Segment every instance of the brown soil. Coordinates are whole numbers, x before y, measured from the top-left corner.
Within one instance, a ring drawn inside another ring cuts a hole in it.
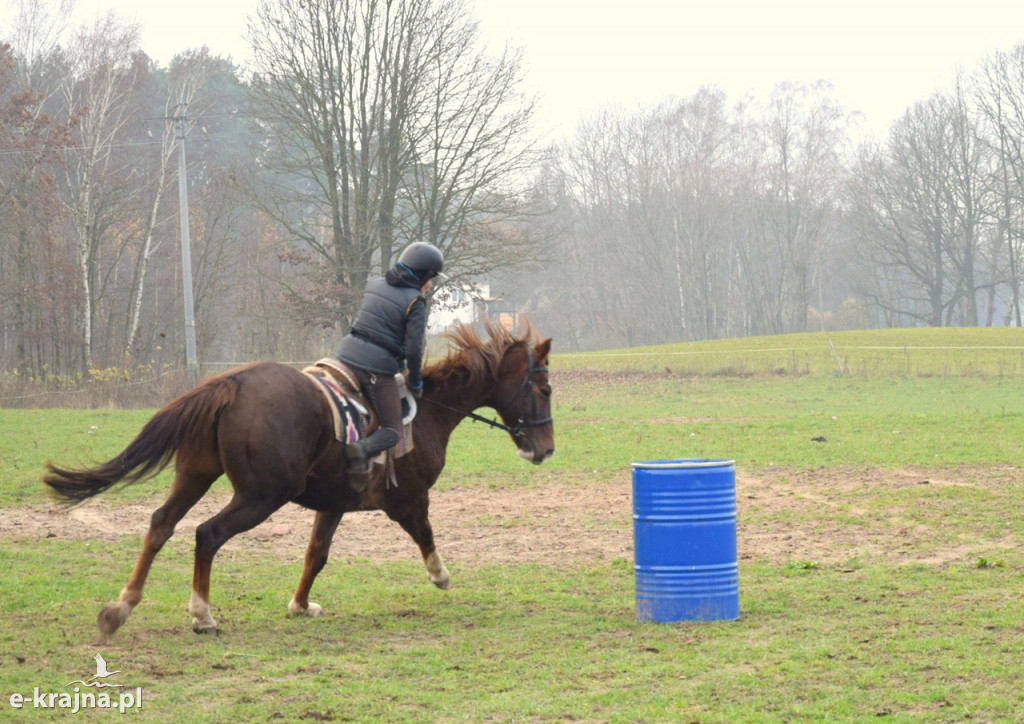
[[[820,565],[841,563],[855,557],[881,558],[897,562],[950,562],[972,554],[965,548],[944,548],[932,542],[934,527],[903,519],[898,509],[880,518],[877,510],[858,523],[858,499],[863,503],[865,490],[929,485],[933,491],[945,486],[1000,487],[1019,477],[1019,470],[854,471],[831,468],[807,472],[781,471],[749,475],[737,470],[737,518],[739,558],[774,563],[809,561]],[[432,491],[431,516],[439,551],[448,564],[492,565],[504,563],[585,564],[632,558],[633,531],[630,473],[625,470],[621,480],[611,483],[566,482],[522,489],[465,487]],[[119,503],[115,492],[71,510],[32,508],[7,509],[0,517],[0,538],[59,537],[73,539],[115,540],[126,536],[142,539],[154,504]],[[419,559],[417,549],[405,532],[378,511],[347,514],[335,538],[334,559],[359,558],[382,561]],[[255,529],[230,540],[224,550],[272,552],[301,560],[314,513],[290,504]],[[191,538],[196,526],[227,503],[228,492],[222,488],[201,501],[177,527],[176,538]]]

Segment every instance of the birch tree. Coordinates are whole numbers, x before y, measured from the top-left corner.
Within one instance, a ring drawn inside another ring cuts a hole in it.
[[[806,332],[808,312],[814,299],[813,282],[833,238],[837,219],[838,193],[844,176],[841,156],[844,140],[842,133],[843,110],[832,98],[827,84],[819,83],[813,85],[781,84],[773,91],[758,127],[760,142],[748,174],[754,184],[747,200],[750,212],[748,241],[753,246],[744,256],[749,308],[757,321],[754,333]]]
[[[111,197],[113,178],[127,175],[127,169],[118,166],[124,159],[117,152],[117,143],[128,123],[138,119],[130,102],[135,84],[144,67],[137,51],[139,28],[110,13],[96,21],[94,26],[81,29],[71,42],[68,54],[72,66],[63,86],[64,105],[71,113],[81,113],[81,120],[75,130],[74,146],[68,153],[66,204],[74,227],[76,255],[80,278],[82,299],[77,321],[82,340],[81,368],[88,369],[93,366],[94,326],[95,310],[101,289],[100,278],[102,274],[100,246],[113,222]]]
[[[169,120],[185,114],[191,106],[194,114],[201,114],[204,109],[193,106],[197,95],[206,83],[213,62],[206,50],[183,53],[176,58],[169,73],[169,86],[164,109],[165,117],[154,122],[160,124],[161,137],[159,159],[154,175],[150,180],[152,195],[145,218],[134,270],[127,329],[124,347],[127,354],[136,348],[146,289],[147,275],[152,257],[158,251],[161,241],[157,234],[163,212],[163,202],[171,180],[180,143],[184,142],[183,134],[187,135],[196,125],[196,120],[183,120],[180,124]]]

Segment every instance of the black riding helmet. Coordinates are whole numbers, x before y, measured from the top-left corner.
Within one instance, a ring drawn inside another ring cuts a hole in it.
[[[412,273],[422,284],[437,276],[445,278],[443,273],[444,259],[442,252],[432,244],[425,242],[415,242],[404,248],[397,261],[396,266]]]

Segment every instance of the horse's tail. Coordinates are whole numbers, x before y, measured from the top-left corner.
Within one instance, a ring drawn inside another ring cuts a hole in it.
[[[211,379],[174,399],[152,417],[135,438],[119,455],[95,467],[86,469],[66,469],[47,463],[48,474],[44,475],[43,480],[57,497],[67,504],[77,504],[103,492],[119,482],[130,484],[153,477],[165,468],[180,448],[197,444],[211,443],[216,433],[215,425],[221,411],[233,402],[238,388],[237,382],[231,377],[221,376]]]

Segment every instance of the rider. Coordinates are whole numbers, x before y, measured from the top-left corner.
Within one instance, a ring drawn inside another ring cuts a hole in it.
[[[350,331],[340,342],[337,357],[352,369],[378,416],[380,427],[368,436],[345,447],[352,472],[367,473],[371,459],[400,442],[403,433],[401,401],[395,374],[408,367],[408,387],[417,398],[422,392],[421,364],[423,357],[427,316],[426,294],[437,276],[443,276],[444,255],[437,247],[425,242],[414,242],[403,250],[393,268],[387,271],[384,277],[368,281],[364,298]]]

